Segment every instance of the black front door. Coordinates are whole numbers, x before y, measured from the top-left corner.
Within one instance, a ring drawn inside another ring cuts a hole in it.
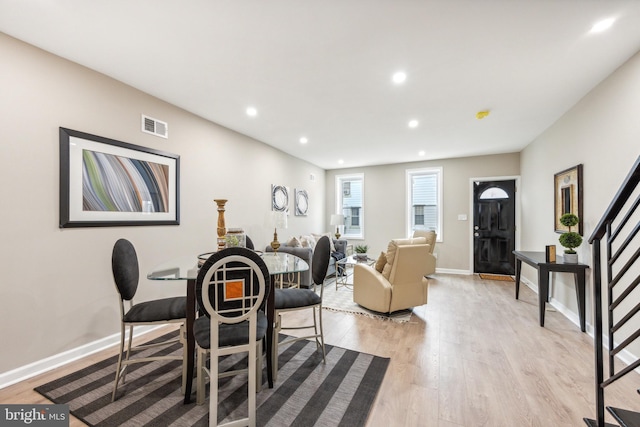
[[[515,180],[507,180],[503,181],[474,182],[474,212],[473,217],[474,223],[474,273],[488,273],[514,275],[515,271],[515,258],[512,252],[515,248]]]

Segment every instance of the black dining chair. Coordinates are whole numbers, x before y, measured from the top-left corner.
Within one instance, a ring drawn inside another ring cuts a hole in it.
[[[194,331],[197,348],[197,404],[203,404],[205,399],[205,377],[209,378],[210,395],[209,412],[209,426],[217,425],[218,397],[218,378],[245,373],[248,377],[248,417],[224,425],[246,425],[255,426],[256,418],[256,392],[262,384],[262,342],[266,334],[268,323],[263,304],[266,300],[270,289],[270,277],[267,266],[259,255],[247,248],[233,247],[222,250],[211,255],[200,269],[196,283],[196,295],[199,306],[204,315],[194,321]],[[247,369],[219,372],[218,357],[238,353],[247,353]],[[209,357],[209,367],[205,364]]]
[[[273,379],[276,380],[278,367],[278,346],[301,340],[313,338],[316,342],[317,349],[321,350],[323,358],[326,364],[322,318],[322,302],[324,287],[324,280],[327,272],[331,254],[329,237],[323,236],[318,241],[315,246],[311,264],[313,284],[313,289],[294,288],[284,289],[275,289],[275,323],[272,346]],[[314,324],[286,327],[282,325],[281,313],[290,311],[310,309]],[[313,334],[300,337],[289,338],[279,343],[278,336],[279,332],[287,329],[291,330],[306,329],[313,329]],[[316,291],[316,285],[320,286],[320,295]]]
[[[115,284],[119,295],[121,326],[121,339],[115,379],[112,395],[112,401],[115,401],[119,382],[125,383],[127,367],[131,364],[151,362],[158,360],[182,360],[182,385],[184,390],[186,378],[186,343],[185,332],[186,310],[186,297],[172,297],[133,304],[133,299],[137,291],[139,282],[139,266],[136,252],[132,243],[125,239],[119,239],[114,245],[112,253],[112,271]],[[176,323],[181,324],[180,331],[178,338],[150,344],[132,346],[134,327],[142,325],[158,325]],[[183,346],[182,356],[154,356],[150,354],[132,358],[132,353],[140,352],[153,347],[171,345],[177,342],[181,342]],[[127,326],[129,330],[127,348],[125,356],[125,333]],[[125,310],[125,300],[129,307]]]

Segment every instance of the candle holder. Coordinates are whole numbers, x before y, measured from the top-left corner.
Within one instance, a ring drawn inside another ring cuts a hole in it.
[[[224,199],[214,199],[214,201],[217,205],[218,216],[217,223],[217,250],[219,251],[225,248],[226,243],[225,239],[226,231],[225,219],[224,215],[225,209],[225,205],[228,200]]]
[[[278,252],[277,251],[281,245],[278,240],[277,231],[278,228],[287,229],[287,213],[283,211],[273,211],[271,220],[274,227],[274,235],[273,240],[270,244],[274,252]]]

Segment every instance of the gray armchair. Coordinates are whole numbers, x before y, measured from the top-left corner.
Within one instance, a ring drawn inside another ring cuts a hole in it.
[[[282,242],[278,252],[288,253],[299,257],[306,261],[309,265],[309,270],[301,273],[300,282],[300,286],[304,288],[310,288],[313,283],[311,279],[313,251],[310,247],[292,247],[287,245],[286,242]],[[335,251],[343,255],[337,255],[338,257],[342,257],[346,256],[347,239],[332,239],[336,250]],[[327,270],[326,277],[334,275],[336,271],[335,265],[336,259],[332,255],[329,261],[329,265]],[[265,252],[274,252],[270,245],[266,245]]]

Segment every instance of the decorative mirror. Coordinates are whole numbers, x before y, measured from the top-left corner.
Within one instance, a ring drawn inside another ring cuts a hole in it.
[[[276,211],[287,212],[288,210],[288,204],[289,200],[288,191],[287,187],[279,185],[272,185],[272,189],[271,193],[272,199],[272,210]]]
[[[306,216],[308,209],[308,193],[304,190],[295,190],[295,216]]]
[[[572,213],[578,216],[580,220],[578,227],[578,233],[583,236],[583,203],[582,199],[583,189],[583,180],[582,175],[583,165],[580,164],[560,172],[554,175],[554,193],[555,201],[554,206],[555,232],[562,233],[569,231],[569,228],[560,223],[559,218],[565,213]]]

